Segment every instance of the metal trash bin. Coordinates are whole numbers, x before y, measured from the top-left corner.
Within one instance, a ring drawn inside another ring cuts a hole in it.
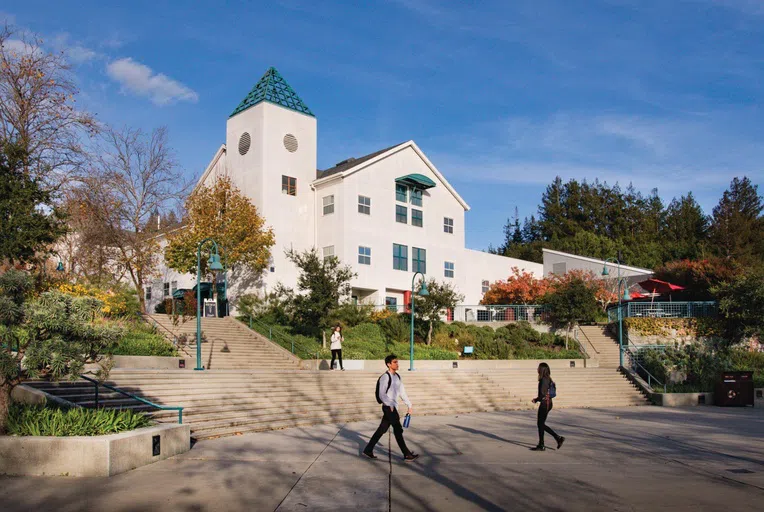
[[[720,406],[754,406],[754,392],[753,371],[729,371],[727,372],[722,372],[716,386],[714,397],[714,404]]]

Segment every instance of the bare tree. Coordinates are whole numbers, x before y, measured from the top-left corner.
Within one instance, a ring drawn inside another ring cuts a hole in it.
[[[120,130],[110,129],[104,130],[102,142],[90,173],[82,179],[82,185],[79,189],[79,200],[97,225],[92,231],[92,242],[109,249],[108,255],[113,256],[115,268],[110,270],[116,275],[123,271],[139,292],[141,307],[145,312],[145,301],[141,289],[144,283],[148,282],[156,276],[158,265],[161,260],[158,231],[155,223],[149,221],[153,213],[171,210],[186,194],[190,185],[183,178],[168,141],[167,129],[161,127],[148,134],[140,130],[126,127]]]
[[[24,147],[28,153],[27,169],[37,178],[41,178],[48,187],[56,189],[85,164],[87,156],[82,144],[83,140],[96,132],[98,128],[93,116],[76,108],[76,97],[79,92],[63,53],[51,53],[45,50],[41,39],[15,30],[11,26],[0,27],[0,139],[12,140]]]

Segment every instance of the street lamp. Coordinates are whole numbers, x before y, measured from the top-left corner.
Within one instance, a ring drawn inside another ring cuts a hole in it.
[[[621,262],[617,259],[613,258],[609,258],[605,260],[602,272],[602,276],[609,276],[609,271],[607,267],[607,263],[612,260],[613,262],[617,264],[617,282],[618,286],[617,290],[618,298],[618,312],[619,334],[619,357],[620,367],[623,367],[623,343],[622,320],[622,300],[626,301],[630,300],[630,296],[628,292],[628,288],[625,285],[625,278],[621,278],[621,269],[620,271]],[[621,295],[621,286],[624,286],[623,295]]]
[[[55,270],[59,272],[64,272],[65,270],[63,263],[59,258],[59,260]]]
[[[412,278],[411,293],[411,319],[410,342],[410,366],[409,371],[414,371],[414,320],[415,304],[414,289],[416,276],[420,274],[422,278],[421,285],[418,295],[423,296],[428,296],[429,292],[427,289],[425,275],[421,272],[416,272]]]
[[[195,370],[203,370],[202,362],[201,347],[201,285],[200,281],[201,277],[201,251],[202,247],[206,242],[211,241],[214,247],[214,252],[209,256],[208,265],[210,270],[223,270],[218,253],[218,247],[216,242],[211,238],[206,238],[198,244],[197,259],[197,313],[196,317],[197,321],[197,338],[196,342],[197,362]]]

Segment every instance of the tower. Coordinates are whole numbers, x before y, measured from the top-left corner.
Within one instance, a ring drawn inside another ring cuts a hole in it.
[[[316,178],[317,140],[316,117],[274,67],[270,67],[228,118],[226,131],[227,167],[232,180],[255,204],[268,225],[274,229],[276,243],[272,249],[272,263],[265,273],[265,283],[269,288],[279,281],[291,287],[296,283],[296,269],[285,259],[284,250],[291,248],[301,251],[313,246],[315,226],[313,195],[310,185]]]

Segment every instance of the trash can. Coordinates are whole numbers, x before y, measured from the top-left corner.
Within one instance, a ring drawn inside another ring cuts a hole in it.
[[[754,394],[753,371],[730,371],[728,372],[722,372],[716,386],[714,397],[714,404],[720,406],[754,406]]]

